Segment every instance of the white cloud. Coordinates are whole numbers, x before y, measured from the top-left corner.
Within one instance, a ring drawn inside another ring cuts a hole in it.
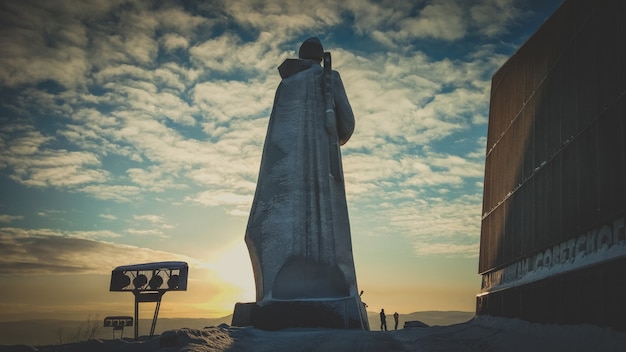
[[[157,226],[162,229],[170,229],[174,227],[174,226],[168,224],[168,222],[166,218],[162,216],[158,215],[150,214],[147,214],[143,215],[133,215],[133,218],[138,221],[145,222],[147,222],[154,226]]]
[[[175,176],[170,173],[165,173],[163,169],[153,166],[143,168],[131,168],[126,171],[132,182],[138,185],[143,189],[149,190],[153,192],[162,192],[171,189],[182,189],[188,187],[184,184],[179,183],[175,180]]]
[[[156,12],[155,15],[161,27],[178,32],[181,35],[190,35],[196,27],[203,25],[211,26],[213,21],[201,16],[196,15],[192,15],[180,8],[170,7]],[[177,37],[181,38],[183,37],[179,36]]]
[[[249,208],[252,202],[252,195],[242,195],[230,192],[221,191],[206,191],[196,195],[196,196],[192,198],[188,198],[187,200],[202,204],[206,206],[216,206],[225,205],[236,206],[240,206],[244,208]]]
[[[391,140],[403,139],[417,145],[426,145],[468,128],[472,123],[485,121],[474,116],[486,116],[488,104],[489,71],[492,67],[490,63],[477,63],[473,61],[453,61],[449,60],[433,61],[420,52],[410,56],[393,53],[382,55],[375,55],[369,58],[355,58],[343,64],[341,72],[357,121],[355,135],[346,148],[357,148],[378,149],[382,143],[387,144]],[[350,53],[339,52],[337,56],[343,55],[350,56]]]
[[[462,7],[453,0],[434,0],[424,7],[416,18],[407,18],[400,22],[400,31],[395,35],[399,37],[418,38],[423,38],[428,37],[436,39],[451,40],[457,40],[464,37],[467,30],[467,26]]]
[[[193,95],[195,104],[205,116],[206,120],[216,120],[219,122],[224,122],[235,119],[257,117],[264,114],[268,117],[272,102],[274,87],[265,82],[216,81],[218,82],[210,82],[200,83],[195,86]],[[241,104],[243,99],[246,104]]]
[[[4,214],[0,214],[0,223],[10,223],[16,221],[22,220],[25,217],[21,216],[11,215]]]
[[[122,203],[131,202],[139,197],[142,193],[142,189],[135,186],[103,184],[95,184],[84,186],[79,188],[80,191],[91,195],[97,199],[106,200],[110,200]]]
[[[481,199],[482,194],[460,196],[455,199],[423,198],[418,201],[412,200],[395,204],[393,209],[385,211],[385,215],[390,217],[391,231],[396,231],[410,239],[413,243],[416,255],[424,255],[429,254],[428,250],[432,250],[436,253],[474,257],[478,255],[478,245],[480,237]]]
[[[96,182],[103,182],[110,178],[110,174],[104,170],[94,169],[102,164],[96,154],[85,151],[70,151],[61,149],[57,150],[47,149],[45,143],[52,142],[53,138],[43,136],[40,132],[34,130],[30,127],[14,128],[11,135],[2,135],[3,143],[7,147],[0,151],[0,166],[10,169],[12,172],[10,177],[17,182],[32,186],[44,187],[48,186],[55,187],[73,187]]]
[[[355,29],[360,33],[370,36],[376,41],[389,48],[398,50],[400,46],[404,46],[417,40],[427,38],[431,38],[437,40],[452,41],[461,39],[467,35],[469,18],[463,2],[452,0],[434,0],[426,2],[391,2],[387,4],[383,2],[376,3],[357,1],[346,2],[346,9],[355,15]]]
[[[271,31],[276,34],[275,40],[280,41],[289,36],[299,35],[308,31],[315,31],[330,27],[340,22],[339,12],[340,8],[338,2],[332,1],[327,1],[317,2],[314,7],[309,1],[303,0],[281,0],[279,1],[264,2],[246,1],[227,1],[225,4],[225,11],[237,22],[247,26],[251,26],[262,31]]]
[[[18,271],[24,274],[40,274],[99,273],[108,272],[115,267],[127,262],[130,257],[136,263],[145,262],[176,260],[189,260],[181,255],[132,246],[101,241],[96,238],[104,238],[118,237],[115,233],[107,231],[93,232],[64,232],[48,229],[34,229],[28,230],[13,228],[0,228],[0,243],[2,243],[2,256],[0,256],[0,274],[10,274]]]
[[[117,217],[115,215],[109,214],[100,214],[99,217],[105,219],[110,220],[114,221],[112,220],[117,220]]]
[[[170,236],[165,235],[165,231],[170,230],[175,228],[165,217],[153,214],[146,214],[142,215],[133,215],[134,222],[133,224],[133,228],[126,229],[125,232],[136,236],[147,236],[164,238],[168,238]]]
[[[159,229],[127,229],[126,232],[132,235],[139,236],[143,236],[158,237],[167,238],[167,236],[164,236],[163,231]]]
[[[455,41],[464,39],[472,30],[491,38],[506,33],[509,27],[525,14],[516,5],[515,0],[486,0],[474,1],[470,3],[456,0],[432,0],[420,2],[394,2],[390,3],[380,2],[372,3],[368,1],[346,1],[343,6],[345,10],[354,14],[355,18],[354,26],[358,33],[369,35],[373,39],[387,47],[397,49],[399,45],[413,43],[417,40],[425,38],[446,41]],[[416,15],[406,15],[412,13]]]
[[[475,5],[470,8],[471,19],[474,21],[474,24],[482,34],[492,37],[506,32],[506,27],[517,18],[521,15],[519,10],[515,5],[515,0],[484,0],[480,3]]]
[[[395,24],[403,18],[411,11],[412,5],[410,1],[395,2],[352,0],[347,0],[342,2],[342,8],[350,13],[354,16],[354,28],[357,33],[366,35],[372,31],[379,33],[378,36],[383,34],[379,31],[375,29],[384,27],[390,24]]]
[[[37,212],[37,215],[43,218],[58,218],[63,215],[66,214],[66,211],[51,209],[46,209],[41,211]]]
[[[181,49],[179,48],[185,49],[190,45],[187,39],[179,35],[175,34],[166,34],[161,38],[161,42],[167,51],[172,51],[176,49]]]
[[[145,221],[150,222],[156,224],[160,224],[166,221],[164,219],[162,216],[148,214],[146,215],[134,215],[133,218],[137,220]]]
[[[190,106],[178,96],[168,92],[159,91],[155,84],[144,82],[135,82],[134,86],[130,85],[106,84],[105,86],[116,91],[116,97],[122,106],[126,105],[128,107],[127,111],[132,111],[141,114],[146,114],[156,119],[167,119],[184,125],[193,126],[197,121],[191,116],[196,113],[196,109]]]
[[[218,37],[214,37],[198,44],[189,49],[191,60],[210,72],[223,72],[235,74],[239,76],[245,75],[258,75],[265,76],[271,71],[274,73],[278,65],[287,55],[278,48],[282,41],[274,35],[265,31],[261,31],[255,41],[249,42],[244,42],[240,37],[233,33],[226,33]]]
[[[12,156],[30,156],[38,152],[41,145],[53,139],[45,136],[28,126],[22,125],[11,125],[5,130],[0,132],[0,136],[2,139],[3,148],[2,157],[3,164],[6,165],[10,162]]]

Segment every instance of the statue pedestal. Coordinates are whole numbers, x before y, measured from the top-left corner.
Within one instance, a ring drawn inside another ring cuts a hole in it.
[[[296,300],[274,301],[267,303],[262,306],[257,303],[236,303],[231,326],[251,326],[265,330],[277,330],[289,328],[324,328],[369,330],[366,308],[359,297],[347,297],[336,299]]]

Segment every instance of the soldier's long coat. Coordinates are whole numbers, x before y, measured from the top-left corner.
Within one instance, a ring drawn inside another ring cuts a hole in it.
[[[354,116],[340,77],[336,71],[332,72],[334,101],[337,124],[337,134],[330,136],[325,127],[325,117],[323,87],[323,68],[313,61],[289,59],[278,68],[283,79],[277,89],[265,141],[258,180],[245,237],[250,254],[255,278],[257,301],[262,304],[274,300],[307,299],[358,296],[352,250],[350,229],[343,177],[335,178],[330,175],[329,145],[334,141],[342,144],[348,141],[354,129]]]

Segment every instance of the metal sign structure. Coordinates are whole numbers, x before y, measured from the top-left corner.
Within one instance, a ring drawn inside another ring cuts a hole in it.
[[[104,327],[113,327],[113,337],[115,340],[115,331],[121,331],[120,338],[123,338],[123,333],[124,327],[133,327],[133,317],[127,316],[112,316],[104,318]]]
[[[150,302],[156,304],[150,331],[150,338],[154,335],[155,328],[162,297],[167,291],[186,291],[188,278],[188,266],[187,262],[171,261],[159,262],[119,266],[112,271],[110,286],[110,292],[132,292],[135,298],[134,329],[134,338],[138,339],[138,323],[139,303]]]

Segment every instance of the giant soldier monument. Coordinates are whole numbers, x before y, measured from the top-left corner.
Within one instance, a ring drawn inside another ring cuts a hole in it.
[[[294,327],[315,327],[369,329],[366,311],[358,293],[353,256],[340,149],[351,137],[355,126],[354,116],[338,71],[330,70],[330,53],[324,53],[320,40],[316,37],[307,39],[299,48],[299,59],[287,59],[278,68],[282,80],[277,89],[266,136],[257,185],[245,236],[245,240],[250,254],[256,286],[256,303],[237,303],[233,317],[233,326],[252,326],[270,330]]]

